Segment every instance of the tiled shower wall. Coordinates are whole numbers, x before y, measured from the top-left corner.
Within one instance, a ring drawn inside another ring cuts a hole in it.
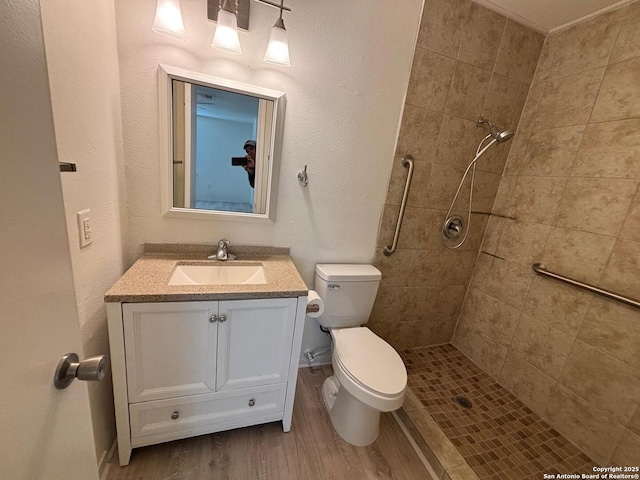
[[[374,263],[383,273],[381,285],[369,324],[371,328],[397,348],[446,343],[451,339],[477,255],[479,247],[512,141],[493,147],[477,166],[473,211],[471,234],[466,244],[458,250],[446,250],[441,243],[440,229],[464,170],[472,158],[479,142],[488,130],[476,126],[477,117],[482,114],[503,128],[515,129],[529,89],[544,39],[542,35],[468,0],[426,0],[417,42],[401,128]],[[408,170],[402,166],[402,156],[409,153],[415,158],[415,170],[397,251],[390,257],[383,256],[382,247],[391,244]],[[468,183],[456,205],[456,213],[462,213],[468,204]]]
[[[491,216],[453,343],[559,431],[600,463],[622,466],[640,464],[640,311],[531,273],[531,264],[540,261],[552,271],[640,299],[640,46],[640,1],[547,37],[492,211],[499,216]]]

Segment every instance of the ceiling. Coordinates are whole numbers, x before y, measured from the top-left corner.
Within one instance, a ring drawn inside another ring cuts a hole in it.
[[[499,0],[473,0],[473,1],[512,19],[546,34],[578,22],[599,13],[630,3],[633,0]]]

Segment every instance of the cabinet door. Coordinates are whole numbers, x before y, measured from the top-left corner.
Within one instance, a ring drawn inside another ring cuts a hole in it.
[[[288,374],[297,302],[295,298],[277,298],[273,299],[239,300],[233,301],[220,301],[219,308],[220,317],[225,316],[227,321],[218,322],[218,358],[216,386],[218,391],[284,382],[288,381]]]
[[[159,303],[123,304],[123,316],[127,379],[129,403],[178,397],[197,394],[215,392],[215,368],[217,351],[217,322],[211,322],[210,317],[217,313],[218,302],[167,302]]]

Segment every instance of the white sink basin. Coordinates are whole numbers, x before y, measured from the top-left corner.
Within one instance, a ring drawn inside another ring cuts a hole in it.
[[[168,284],[171,285],[226,285],[249,284],[266,284],[266,279],[264,273],[264,269],[262,265],[237,265],[229,264],[227,265],[179,265],[175,267]]]

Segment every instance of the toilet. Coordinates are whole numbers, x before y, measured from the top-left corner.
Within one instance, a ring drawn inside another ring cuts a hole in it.
[[[315,289],[324,303],[324,312],[318,318],[320,325],[329,330],[333,341],[332,356],[333,375],[323,382],[323,397],[335,430],[348,443],[358,446],[366,446],[375,441],[379,434],[380,412],[388,412],[400,408],[403,404],[407,380],[406,370],[402,360],[394,348],[363,325],[367,323],[373,307],[382,273],[372,265],[350,264],[317,264],[315,272]]]

